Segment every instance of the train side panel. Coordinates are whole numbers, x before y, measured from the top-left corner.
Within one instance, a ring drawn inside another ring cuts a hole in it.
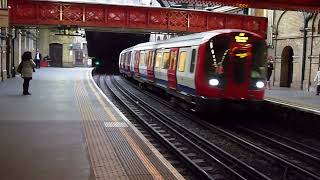
[[[181,93],[185,95],[195,95],[196,91],[195,90],[194,75],[193,71],[194,67],[193,68],[191,64],[192,60],[192,55],[194,55],[195,51],[195,49],[193,49],[190,47],[184,47],[179,49],[178,63],[177,72],[177,90]],[[193,61],[195,61],[195,57],[194,56]]]

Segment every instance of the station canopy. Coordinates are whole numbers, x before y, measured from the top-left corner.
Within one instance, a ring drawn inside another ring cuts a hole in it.
[[[301,11],[314,12],[320,12],[320,0],[168,0],[170,1],[164,0],[157,0],[162,2],[171,3],[169,2],[177,3],[198,4],[203,4],[215,6],[219,5],[226,6],[233,6],[243,8],[251,8],[266,9],[287,10]]]

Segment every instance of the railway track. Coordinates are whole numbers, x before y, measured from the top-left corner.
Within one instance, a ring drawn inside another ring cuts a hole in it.
[[[253,153],[255,153],[254,157],[255,161],[250,161],[253,157],[250,158],[250,155],[246,156],[249,160],[243,158],[236,155],[239,159],[257,169],[264,173],[268,177],[275,179],[320,179],[318,174],[315,171],[317,170],[317,166],[313,165],[306,166],[302,163],[300,163],[304,161],[294,161],[286,159],[286,156],[280,155],[273,151],[260,145],[258,147],[255,143],[257,142],[251,142],[244,138],[236,135],[234,133],[226,131],[221,128],[212,125],[205,121],[196,118],[189,114],[186,115],[186,112],[179,113],[181,117],[179,121],[178,115],[172,115],[172,108],[177,112],[176,108],[170,106],[167,102],[150,94],[145,92],[145,95],[154,100],[160,102],[164,105],[171,108],[169,115],[175,119],[174,121],[178,122],[182,119],[189,119],[192,123],[196,122],[202,126],[203,131],[208,131],[218,133],[213,135],[211,137],[217,137],[217,134],[219,134],[224,139],[228,139],[242,148],[247,149]],[[220,142],[216,144],[220,147],[226,147],[225,151],[229,151],[227,146],[230,146],[230,143],[226,143],[224,144]],[[284,149],[284,152],[291,153],[296,148],[281,147],[281,149]],[[198,134],[203,137],[207,137],[206,139],[210,142],[210,133],[207,134],[203,133]],[[133,92],[135,91],[129,87],[125,85],[127,83],[122,82],[127,88],[128,91]],[[301,156],[305,156],[305,160],[314,159],[307,156],[299,154]],[[234,152],[229,149],[230,154],[238,154],[240,153]],[[166,111],[165,108],[161,108],[162,113]],[[272,169],[265,171],[265,168]],[[234,147],[231,149],[237,148],[236,146],[232,145]],[[139,95],[139,97],[144,97],[143,95]],[[144,100],[149,102],[152,100]],[[159,105],[156,107],[160,107]]]
[[[168,149],[176,154],[189,168],[193,173],[197,174],[197,177],[203,179],[270,179],[253,169],[246,167],[242,167],[246,165],[234,158],[231,158],[224,152],[220,150],[216,147],[207,145],[203,139],[195,134],[185,129],[180,125],[176,123],[157,110],[148,105],[150,102],[145,102],[138,97],[121,88],[115,81],[113,84],[109,78],[106,82],[111,91],[121,100],[123,105],[127,107],[151,133],[161,139],[162,143],[166,145]],[[202,144],[200,147],[199,142]]]

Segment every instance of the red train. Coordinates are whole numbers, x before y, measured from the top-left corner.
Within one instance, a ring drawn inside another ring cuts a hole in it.
[[[266,63],[266,45],[264,37],[248,31],[236,29],[223,29],[183,36],[161,41],[142,43],[124,50],[120,53],[119,62],[119,66],[120,72],[126,76],[133,78],[141,83],[151,85],[163,89],[171,96],[193,103],[199,102],[203,100],[259,101],[263,100],[264,94]]]

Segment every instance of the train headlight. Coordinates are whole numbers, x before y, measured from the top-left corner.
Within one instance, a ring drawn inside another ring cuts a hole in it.
[[[211,86],[215,86],[219,85],[219,80],[217,79],[211,79],[210,78],[209,83]]]
[[[264,87],[264,83],[265,82],[260,81],[256,82],[256,87],[259,88],[263,88]]]

